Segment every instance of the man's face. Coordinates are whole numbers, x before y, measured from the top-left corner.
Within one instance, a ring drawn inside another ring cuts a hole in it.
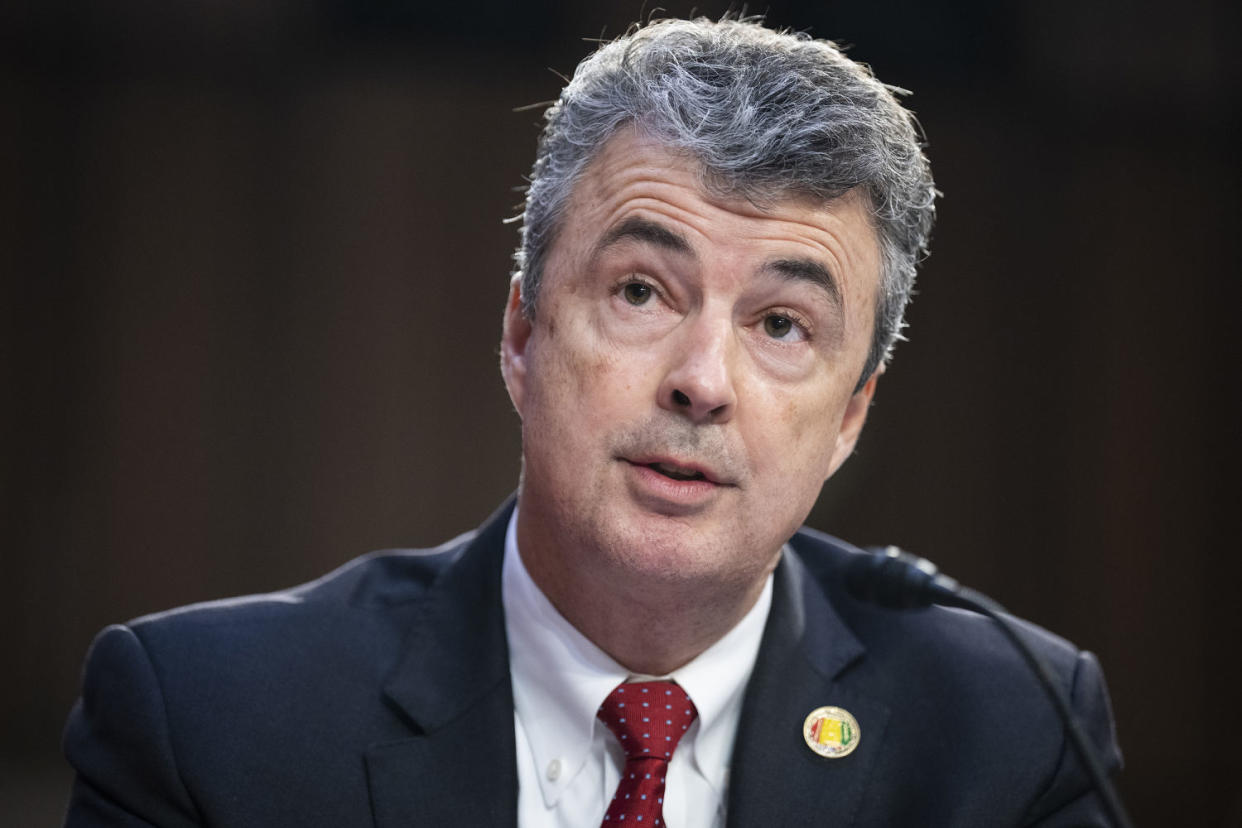
[[[507,386],[522,420],[524,470],[520,499],[519,544],[536,580],[614,585],[619,589],[656,579],[693,588],[711,583],[754,589],[777,561],[780,547],[806,518],[824,482],[852,451],[874,389],[874,376],[858,394],[854,390],[869,348],[879,271],[878,247],[863,199],[851,193],[829,205],[794,198],[761,208],[741,199],[722,199],[703,192],[698,163],[626,128],[607,143],[576,184],[546,265],[534,321],[521,315],[516,282],[506,312],[501,362]]]

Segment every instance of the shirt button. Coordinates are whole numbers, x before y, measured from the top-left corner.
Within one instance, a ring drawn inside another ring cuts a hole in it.
[[[549,781],[556,782],[560,777],[562,769],[562,762],[558,759],[553,759],[548,765],[546,771],[546,776]]]

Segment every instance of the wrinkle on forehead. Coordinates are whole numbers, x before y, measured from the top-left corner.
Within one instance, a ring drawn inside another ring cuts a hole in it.
[[[868,194],[858,187],[829,202],[796,191],[763,203],[738,195],[722,194],[693,154],[660,143],[632,126],[616,132],[582,174],[570,197],[570,222],[578,233],[598,233],[596,239],[580,239],[585,244],[565,244],[581,258],[573,264],[583,268],[605,243],[606,233],[614,232],[635,217],[646,219],[667,217],[668,228],[694,248],[727,245],[737,240],[749,243],[791,243],[808,247],[805,256],[772,255],[769,266],[787,258],[822,259],[821,264],[834,276],[838,295],[826,299],[846,311],[845,317],[868,331],[868,344],[878,298],[880,260],[878,240]],[[867,230],[861,239],[858,232],[860,220]],[[777,267],[772,273],[782,277],[790,275]]]
[[[697,230],[704,221],[688,211],[677,209],[677,192],[692,194],[727,219],[756,219],[763,223],[757,240],[803,242],[816,246],[854,272],[865,271],[871,252],[878,266],[878,245],[868,193],[857,187],[827,202],[794,190],[759,200],[729,191],[719,185],[690,152],[665,145],[632,126],[616,131],[584,171],[570,198],[571,209],[579,210],[593,206],[596,213],[612,208],[606,215],[593,215],[589,224],[598,227],[611,227],[630,209],[643,206],[647,198],[668,197],[672,217]],[[825,243],[825,236],[834,238],[846,230],[844,216],[861,215],[866,220],[870,238],[857,257],[846,245]],[[788,209],[806,211],[803,219],[794,218]]]

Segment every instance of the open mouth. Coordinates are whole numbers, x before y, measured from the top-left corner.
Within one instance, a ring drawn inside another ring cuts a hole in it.
[[[678,467],[667,463],[659,462],[645,464],[647,467],[671,479],[679,481],[706,480],[706,476],[701,472],[696,470]]]

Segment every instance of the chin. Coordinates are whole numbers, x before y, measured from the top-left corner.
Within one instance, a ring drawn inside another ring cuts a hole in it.
[[[751,582],[770,568],[762,553],[756,552],[764,546],[753,539],[745,539],[737,528],[722,526],[702,527],[684,519],[648,514],[628,518],[613,513],[609,520],[595,524],[592,541],[606,565],[610,577],[639,577],[669,584],[679,583],[692,584],[731,582]]]

